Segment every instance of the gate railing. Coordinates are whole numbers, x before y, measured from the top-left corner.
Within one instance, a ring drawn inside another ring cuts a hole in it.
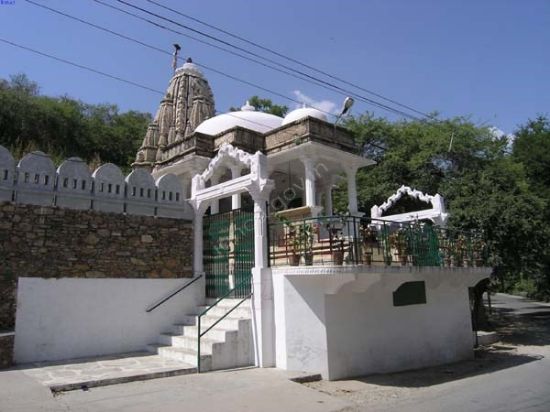
[[[219,298],[211,305],[203,311],[197,316],[197,373],[201,373],[201,338],[236,309],[244,302],[252,296],[253,292],[250,279],[237,285],[220,298]],[[222,316],[218,319],[203,332],[201,332],[201,318],[207,314],[211,309],[219,304],[223,300],[229,297],[232,293],[240,290],[241,288],[247,286],[245,285],[250,285],[250,290],[248,294],[244,297],[236,304],[231,308]]]
[[[216,298],[228,292],[232,285],[243,284],[235,293],[235,297],[241,297],[247,295],[251,289],[245,282],[250,279],[250,272],[254,264],[254,240],[253,213],[239,209],[213,215],[205,216],[203,233],[204,247],[204,267],[206,282],[206,297]],[[233,276],[234,282],[230,283],[230,275]]]
[[[470,231],[443,228],[419,222],[395,222],[351,216],[320,216],[295,220],[281,219],[269,220],[269,246],[271,266],[323,265],[434,266],[458,267],[463,266],[488,266],[492,261],[481,231]]]

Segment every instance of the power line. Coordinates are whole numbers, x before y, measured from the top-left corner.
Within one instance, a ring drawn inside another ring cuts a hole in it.
[[[42,4],[29,0],[24,0],[29,3],[55,13],[102,31],[140,45],[155,51],[172,56],[171,52],[131,37],[96,24]],[[297,100],[283,94],[253,83],[209,66],[195,62],[196,65],[202,68],[239,82],[259,89],[269,93],[280,97],[298,104],[303,103]],[[334,114],[317,107],[310,106],[330,116],[335,116]],[[185,60],[178,56],[178,60]]]
[[[0,41],[10,45],[33,53],[60,62],[85,70],[101,75],[105,77],[113,79],[145,90],[164,95],[164,92],[160,91],[138,83],[113,75],[104,72],[81,64],[77,63],[46,53],[9,41],[2,38],[0,38]]]
[[[340,87],[324,80],[316,77],[304,72],[278,62],[226,41],[217,37],[178,22],[169,18],[150,11],[142,7],[137,6],[124,0],[115,0],[117,2],[147,14],[168,22],[223,44],[250,55],[264,60],[270,63],[299,74],[307,78],[343,92],[343,96],[352,95],[359,99],[360,99],[367,103],[373,104],[380,108],[394,112],[410,118],[419,119],[406,113],[376,101]]]
[[[331,74],[284,54],[238,35],[230,32],[219,27],[169,7],[154,0],[145,0],[148,2],[178,15],[198,23],[222,33],[253,46],[289,61],[335,80],[353,87],[401,107],[409,110],[418,114],[429,118],[433,117],[410,106],[384,96],[371,90],[362,87],[339,77]]]
[[[387,111],[415,120],[421,120],[417,117],[409,114],[400,110],[376,101],[340,87],[324,80],[315,77],[257,54],[210,35],[184,25],[166,17],[157,14],[138,6],[129,3],[123,0],[115,0],[118,2],[147,14],[163,20],[183,28],[187,29],[205,36],[254,56],[273,63],[291,71],[292,73],[259,61],[235,52],[180,32],[148,19],[107,3],[100,0],[92,0],[97,3],[126,14],[168,31],[190,38],[194,40],[253,62],[293,77],[309,82],[345,96],[351,95],[364,102],[375,106]],[[304,77],[294,74],[298,73]]]
[[[141,84],[113,75],[109,74],[87,66],[72,62],[62,58],[21,45],[1,38],[0,41],[10,45],[30,52],[48,58],[85,70],[125,83],[137,87],[163,95],[164,95],[164,92],[150,88]],[[248,119],[243,119],[247,122],[264,127],[271,130],[273,127],[264,123]],[[242,118],[230,112],[224,114],[242,120]],[[280,132],[294,136],[295,132],[285,131]]]
[[[285,74],[314,84],[323,87],[323,85],[298,76],[294,74],[270,65],[225,48],[219,46],[203,40],[168,27],[143,17],[104,2],[100,0],[92,0],[97,3],[104,6],[118,11],[153,25],[159,28],[185,37],[198,42],[228,53],[255,63],[257,64]],[[331,90],[339,93],[337,90]]]

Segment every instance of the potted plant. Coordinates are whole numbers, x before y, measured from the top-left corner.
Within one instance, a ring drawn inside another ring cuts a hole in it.
[[[311,266],[313,263],[313,252],[314,230],[314,226],[309,223],[302,223],[297,226],[297,236],[298,242],[300,247],[303,252],[305,265]]]
[[[364,226],[361,231],[362,236],[363,252],[363,260],[365,264],[370,266],[372,263],[373,248],[378,247],[377,235],[376,230],[373,226]]]
[[[296,228],[288,218],[281,216],[279,219],[283,225],[284,229],[284,239],[287,253],[288,261],[290,266],[298,266],[300,259],[300,240],[298,236],[298,232]]]
[[[390,235],[390,246],[396,250],[397,257],[403,267],[406,265],[408,260],[408,245],[406,233],[404,229],[400,229]]]
[[[478,237],[476,237],[473,241],[473,246],[472,244],[473,252],[473,256],[474,262],[476,267],[482,267],[484,264],[484,258],[483,260],[484,253],[486,246],[486,244],[482,238]]]
[[[331,254],[331,259],[334,264],[339,266],[343,265],[344,255],[344,240],[342,230],[343,232],[343,223],[341,217],[333,220],[327,224],[327,229],[329,233],[330,248]]]
[[[464,252],[466,248],[466,240],[463,234],[460,234],[456,239],[453,245],[452,249],[451,262],[452,266],[457,267],[462,267],[464,260]]]

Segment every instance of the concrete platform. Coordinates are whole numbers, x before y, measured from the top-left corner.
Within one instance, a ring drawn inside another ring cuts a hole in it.
[[[101,386],[188,374],[196,372],[196,367],[181,361],[165,359],[157,355],[151,355],[148,351],[100,357],[76,359],[62,362],[38,363],[20,365],[17,369],[36,380],[43,385],[49,387],[52,392],[68,391],[78,389],[84,389]]]

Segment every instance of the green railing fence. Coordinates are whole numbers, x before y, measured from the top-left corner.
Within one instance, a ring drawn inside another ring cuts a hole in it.
[[[490,264],[488,249],[481,232],[444,228],[421,222],[404,223],[350,216],[320,216],[320,217],[291,220],[272,217],[269,222],[270,266],[293,265],[351,265],[446,266],[450,267],[473,266],[486,266]]]

